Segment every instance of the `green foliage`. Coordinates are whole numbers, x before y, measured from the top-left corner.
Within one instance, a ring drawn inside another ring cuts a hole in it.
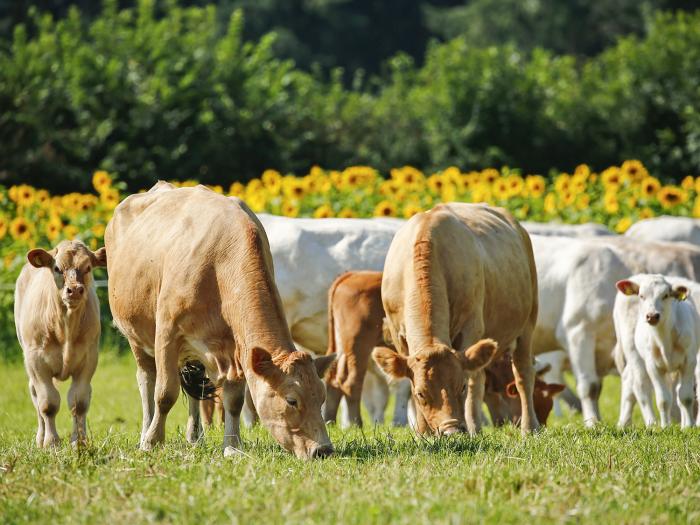
[[[454,164],[466,169],[501,163],[543,173],[552,168],[568,170],[581,161],[600,169],[626,158],[640,158],[657,176],[678,178],[700,170],[700,117],[697,110],[700,43],[700,13],[661,14],[650,20],[646,38],[627,37],[595,58],[581,59],[518,43],[477,48],[468,34],[429,47],[423,65],[417,65],[410,54],[400,53],[387,62],[383,76],[366,78],[359,70],[348,88],[343,70],[309,73],[278,57],[274,48],[283,34],[246,41],[242,11],[233,11],[226,26],[221,25],[221,10],[139,0],[136,8],[119,10],[116,0],[110,0],[97,18],[89,19],[74,9],[59,21],[37,13],[31,26],[17,25],[9,48],[0,51],[0,180],[9,184],[24,181],[53,190],[87,190],[89,173],[98,168],[117,172],[133,192],[162,178],[224,184],[256,177],[266,168],[303,173],[314,164],[340,168],[352,164],[370,164],[382,170],[407,163],[428,170]],[[318,2],[318,14],[332,10],[326,2]],[[271,2],[259,4],[258,9],[271,9]]]

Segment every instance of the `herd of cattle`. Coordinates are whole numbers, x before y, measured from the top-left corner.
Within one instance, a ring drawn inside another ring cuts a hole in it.
[[[164,440],[166,419],[183,386],[189,397],[188,441],[201,438],[200,413],[211,424],[215,399],[222,410],[225,455],[240,451],[240,417],[258,418],[284,448],[302,458],[325,457],[334,451],[324,423],[335,421],[340,401],[344,398],[346,423],[361,424],[360,403],[364,402],[373,421],[383,423],[390,387],[397,393],[393,423],[440,435],[479,430],[487,420],[481,408],[485,402],[493,424],[519,423],[523,432],[535,431],[561,399],[582,413],[587,426],[600,421],[598,404],[603,376],[615,370],[623,378],[619,425],[629,424],[634,403],[639,402],[646,425],[656,424],[652,391],[663,427],[680,415],[681,427],[693,426],[700,337],[700,319],[694,301],[700,300],[700,221],[667,217],[638,222],[622,237],[596,224],[573,226],[518,223],[507,211],[480,204],[446,203],[408,219],[299,219],[253,214],[240,199],[223,197],[203,187],[177,188],[161,181],[148,192],[129,196],[117,207],[105,233],[105,247],[93,252],[79,241],[64,241],[52,250],[32,249],[15,287],[15,321],[38,419],[37,446],[59,444],[55,421],[61,399],[53,381],[72,378],[67,400],[73,417],[72,443],[83,442],[100,337],[99,305],[91,272],[97,266],[108,266],[109,303],[114,322],[127,339],[135,357],[143,417],[140,447],[146,451]],[[578,396],[564,386],[563,373],[568,366],[573,372]]]

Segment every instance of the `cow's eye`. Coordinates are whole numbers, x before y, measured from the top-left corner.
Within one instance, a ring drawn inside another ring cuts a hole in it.
[[[664,295],[663,298],[664,300],[669,298],[669,294],[668,293]]]
[[[423,401],[425,400],[425,395],[421,392],[417,392],[416,394],[417,398]]]
[[[462,394],[466,393],[467,387],[466,382],[464,385],[463,383],[462,390]]]
[[[644,298],[644,296],[640,294],[639,297],[639,298],[643,300]]]
[[[297,400],[293,398],[286,398],[286,401],[289,406],[296,408],[298,404]]]
[[[61,273],[61,271],[58,266],[55,266],[54,268],[54,272],[58,274],[59,273]]]

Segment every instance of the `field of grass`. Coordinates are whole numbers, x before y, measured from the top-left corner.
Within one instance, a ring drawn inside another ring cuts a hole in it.
[[[56,450],[39,450],[34,447],[35,414],[28,395],[24,370],[20,364],[0,364],[0,523],[95,523],[132,524],[148,522],[213,524],[218,523],[458,523],[465,522],[520,523],[526,522],[671,523],[700,521],[700,431],[630,429],[621,433],[611,425],[617,415],[618,378],[606,378],[602,408],[606,424],[594,430],[584,430],[579,417],[550,418],[550,428],[524,439],[515,428],[487,429],[479,436],[440,440],[419,438],[407,430],[387,426],[348,431],[332,428],[331,435],[338,454],[327,460],[303,463],[282,451],[262,428],[244,430],[247,456],[223,458],[220,449],[222,430],[211,430],[199,446],[188,445],[184,438],[186,407],[180,401],[169,415],[167,445],[149,454],[137,450],[141,412],[132,357],[104,353],[93,383],[93,403],[88,417],[91,439],[89,446],[75,451],[67,444]],[[58,426],[64,441],[70,430],[69,413],[64,403],[67,384],[63,386]]]

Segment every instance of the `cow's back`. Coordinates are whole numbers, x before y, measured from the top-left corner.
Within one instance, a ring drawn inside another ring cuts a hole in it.
[[[662,216],[636,222],[625,232],[625,236],[647,242],[688,242],[696,245],[700,245],[700,220],[684,217]]]

